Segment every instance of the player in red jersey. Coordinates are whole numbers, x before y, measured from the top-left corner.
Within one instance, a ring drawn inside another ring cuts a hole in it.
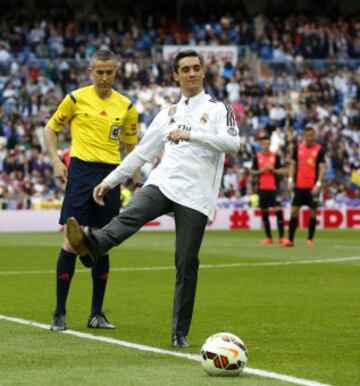
[[[321,146],[315,142],[315,133],[313,127],[306,127],[304,130],[304,142],[295,147],[289,172],[288,186],[290,191],[294,189],[294,196],[291,209],[291,217],[289,227],[289,239],[282,246],[289,247],[293,247],[294,243],[295,233],[297,226],[299,210],[301,206],[305,205],[310,208],[310,219],[308,229],[308,233],[307,246],[311,248],[314,246],[313,240],[316,227],[316,210],[319,200],[319,194],[321,189],[326,167],[325,166],[324,152]]]
[[[269,208],[274,207],[277,219],[277,224],[279,236],[279,245],[287,241],[284,237],[284,223],[280,200],[278,192],[278,182],[279,176],[285,175],[285,170],[282,166],[279,155],[270,151],[270,138],[264,134],[260,139],[262,150],[257,152],[252,165],[251,175],[258,177],[259,203],[262,212],[262,216],[266,237],[262,242],[262,244],[267,245],[274,243],[273,242],[269,217]]]

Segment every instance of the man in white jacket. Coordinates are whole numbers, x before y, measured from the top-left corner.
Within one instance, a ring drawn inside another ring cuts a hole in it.
[[[225,152],[235,153],[239,150],[240,140],[232,108],[212,98],[202,90],[205,73],[203,59],[196,51],[189,50],[178,53],[174,60],[174,79],[179,83],[182,93],[179,103],[159,111],[140,142],[115,170],[111,173],[94,189],[93,198],[97,204],[104,205],[104,197],[108,191],[131,175],[146,162],[151,162],[159,153],[164,152],[161,162],[151,173],[143,188],[135,194],[128,206],[105,227],[92,233],[82,229],[73,217],[67,221],[68,240],[80,256],[89,254],[95,263],[105,252],[121,243],[136,232],[146,223],[166,213],[173,212],[176,226],[176,250],[175,254],[176,272],[176,281],[173,311],[172,336],[172,345],[179,348],[188,347],[187,336],[190,328],[195,298],[199,264],[198,255],[207,221],[213,219],[223,170]]]

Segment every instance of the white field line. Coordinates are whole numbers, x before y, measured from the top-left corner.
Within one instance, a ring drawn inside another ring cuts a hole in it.
[[[136,350],[172,356],[178,357],[199,362],[200,360],[200,356],[196,354],[182,353],[182,352],[166,350],[159,348],[144,345],[107,337],[93,335],[88,333],[84,333],[72,330],[67,330],[60,333],[73,336],[80,338],[97,341],[104,343],[112,344]],[[269,378],[284,381],[295,385],[314,386],[330,386],[330,385],[311,380],[304,379],[288,375],[281,374],[264,370],[251,368],[245,368],[244,372],[250,374],[265,378]],[[50,325],[14,317],[5,316],[0,314],[0,320],[4,320],[6,321],[38,328],[48,330],[50,329]]]
[[[284,261],[263,262],[255,263],[237,263],[215,264],[201,264],[199,268],[204,269],[231,268],[244,267],[280,266],[297,265],[325,264],[334,263],[340,263],[360,260],[360,256],[353,256],[351,257],[345,257],[337,258],[304,260],[292,261],[294,260]],[[174,270],[175,266],[154,266],[152,267],[127,267],[111,268],[111,272],[153,271]],[[20,270],[16,271],[0,271],[0,276],[13,275],[23,275],[50,274],[54,274],[55,270]],[[77,269],[76,272],[82,273],[89,272],[89,269]]]

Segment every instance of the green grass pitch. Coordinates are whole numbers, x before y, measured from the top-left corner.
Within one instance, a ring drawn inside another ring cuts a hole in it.
[[[207,337],[217,332],[226,331],[239,335],[247,344],[249,351],[248,367],[271,371],[334,385],[360,385],[360,259],[346,260],[346,257],[360,257],[360,231],[318,231],[314,250],[305,247],[305,233],[298,232],[295,248],[284,249],[275,245],[263,247],[259,242],[263,236],[261,232],[236,231],[231,232],[206,232],[199,260],[204,267],[200,269],[195,311],[189,339],[192,345],[186,352],[197,353]],[[191,385],[283,385],[287,383],[246,374],[234,379],[208,377],[197,362],[165,355],[144,352],[104,343],[87,340],[0,320],[0,385]],[[89,272],[78,262],[68,302],[67,324],[70,329],[170,350],[170,331],[175,272],[174,265],[174,234],[167,232],[156,233],[140,232],[111,252],[111,266],[113,271],[110,276],[104,310],[110,321],[118,327],[113,331],[87,330],[86,325],[90,307],[91,285]],[[0,234],[0,314],[50,324],[55,299],[55,265],[62,238],[61,234]],[[314,265],[301,262],[322,260]],[[344,261],[330,262],[343,257]],[[148,271],[141,268],[153,267]]]

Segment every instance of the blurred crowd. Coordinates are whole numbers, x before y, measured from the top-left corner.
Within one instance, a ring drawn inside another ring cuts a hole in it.
[[[323,198],[326,206],[360,205],[360,69],[356,59],[360,59],[360,18],[355,16],[347,19],[340,15],[313,19],[305,15],[277,17],[268,10],[251,17],[245,17],[241,8],[231,16],[212,17],[208,20],[187,18],[184,25],[165,16],[159,17],[155,24],[153,13],[130,16],[127,20],[115,13],[105,16],[99,13],[68,18],[65,9],[61,11],[56,9],[57,14],[49,14],[47,18],[30,19],[22,12],[10,12],[2,22],[0,37],[0,204],[3,209],[21,209],[59,207],[64,189],[54,177],[42,138],[44,125],[65,94],[90,82],[86,75],[87,61],[96,49],[106,47],[115,50],[121,64],[116,88],[130,97],[135,103],[140,115],[140,136],[144,133],[153,118],[160,109],[178,101],[179,90],[173,81],[171,63],[162,59],[154,50],[154,46],[164,44],[215,45],[227,44],[246,45],[253,52],[250,59],[239,60],[237,66],[214,57],[207,65],[206,89],[212,96],[232,105],[243,142],[239,154],[227,157],[219,202],[220,206],[256,206],[256,182],[248,176],[255,150],[259,150],[257,138],[266,131],[271,135],[272,150],[279,153],[284,164],[288,166],[294,146],[301,139],[303,127],[311,124],[316,130],[317,141],[325,147],[327,170]],[[58,136],[62,157],[68,156],[69,131],[65,131]],[[284,180],[281,187],[285,204],[290,200]],[[156,163],[144,166],[142,173],[144,180]],[[133,188],[129,181],[124,188],[126,198]]]
[[[251,15],[241,1],[223,0],[220,5],[214,0],[191,2],[182,1],[182,8],[170,7],[165,0],[137,2],[126,0],[111,3],[107,1],[82,3],[78,2],[77,6],[67,6],[65,0],[60,6],[53,2],[33,8],[23,4],[16,6],[17,1],[13,0],[13,6],[0,9],[2,15],[0,39],[2,43],[0,47],[0,62],[14,58],[23,62],[33,58],[60,58],[88,59],[97,47],[106,46],[124,56],[147,57],[154,46],[168,44],[211,45],[231,45],[246,46],[259,55],[261,59],[283,60],[287,61],[309,59],[360,59],[360,11],[345,15],[338,9],[325,10],[323,5],[319,4],[320,12],[315,9],[297,9],[296,2],[285,2],[277,7],[273,6],[271,1],[264,2],[263,11]]]

